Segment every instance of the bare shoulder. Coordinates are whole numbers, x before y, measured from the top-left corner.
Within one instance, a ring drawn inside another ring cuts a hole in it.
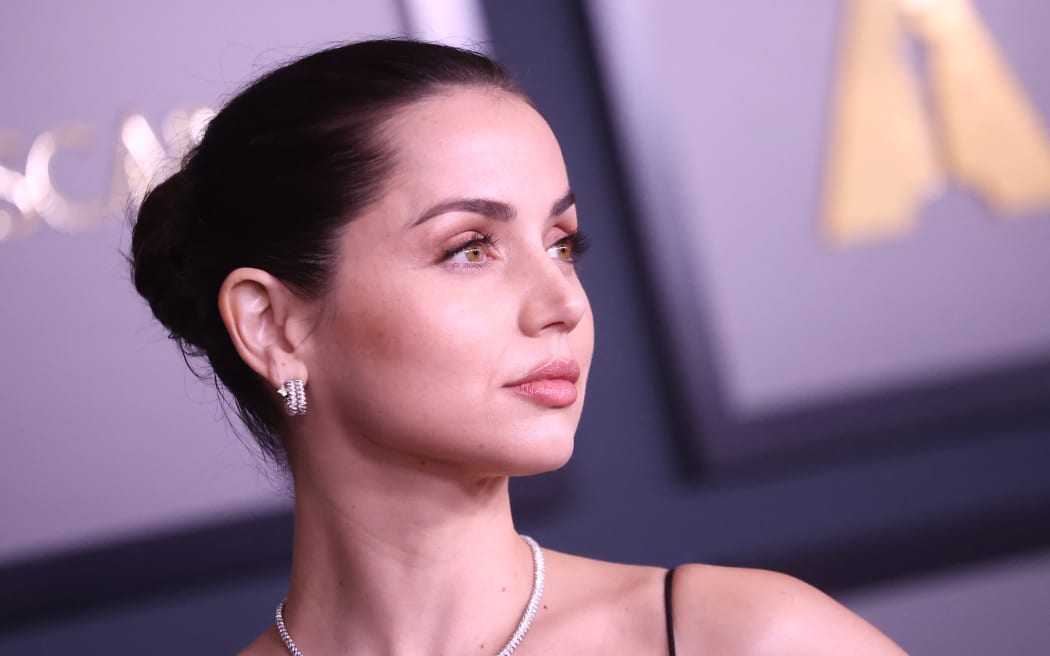
[[[666,653],[666,638],[662,591],[665,570],[660,568],[622,564],[585,558],[547,550],[548,585],[545,590],[538,626],[546,626],[529,639],[538,653],[596,653]]]
[[[819,590],[791,576],[765,570],[697,565],[686,565],[676,570],[673,591],[674,624],[678,653],[683,655],[715,653],[753,654],[768,653],[814,656],[848,653],[860,656],[900,656],[906,653],[870,624]]]

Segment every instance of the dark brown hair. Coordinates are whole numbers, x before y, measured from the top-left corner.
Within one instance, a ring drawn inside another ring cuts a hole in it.
[[[134,283],[199,377],[212,377],[222,397],[222,385],[232,394],[233,406],[266,455],[284,465],[287,459],[280,436],[285,418],[272,387],[240,359],[219,315],[217,297],[225,277],[237,267],[256,267],[269,272],[305,298],[318,298],[325,290],[337,257],[335,239],[338,229],[380,197],[396,156],[381,139],[383,122],[397,110],[449,87],[493,88],[524,97],[516,83],[501,66],[480,54],[437,44],[395,39],[360,42],[319,51],[267,73],[230,100],[210,123],[200,143],[185,157],[180,171],[154,189],[142,203],[133,232],[130,259]],[[192,366],[191,357],[204,356],[209,367],[202,371]]]

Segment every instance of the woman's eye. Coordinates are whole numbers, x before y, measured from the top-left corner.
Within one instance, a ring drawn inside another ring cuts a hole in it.
[[[551,257],[562,261],[574,263],[580,259],[586,250],[587,246],[587,241],[583,234],[577,231],[560,239],[552,246],[548,249],[548,253]]]
[[[489,260],[489,249],[495,244],[495,239],[490,235],[485,235],[478,233],[456,246],[445,251],[441,260],[456,265],[463,265],[474,266],[486,264]]]
[[[573,244],[563,239],[558,242],[548,250],[549,254],[553,257],[565,261],[572,261],[573,257]]]
[[[464,261],[474,264],[483,262],[485,258],[485,254],[480,245],[473,245],[464,248],[460,253]]]

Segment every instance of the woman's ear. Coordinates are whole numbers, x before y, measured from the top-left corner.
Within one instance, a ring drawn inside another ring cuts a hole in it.
[[[219,292],[219,310],[227,330],[239,355],[254,371],[268,380],[276,390],[287,380],[299,379],[306,383],[308,378],[307,366],[302,357],[301,343],[306,337],[303,333],[305,305],[285,284],[270,274],[258,268],[237,268],[227,276]]]

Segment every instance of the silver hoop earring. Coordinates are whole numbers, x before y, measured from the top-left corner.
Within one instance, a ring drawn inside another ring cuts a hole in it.
[[[293,379],[284,382],[281,388],[276,390],[277,394],[284,398],[287,414],[290,416],[305,415],[307,407],[307,401],[303,381],[299,379]]]

